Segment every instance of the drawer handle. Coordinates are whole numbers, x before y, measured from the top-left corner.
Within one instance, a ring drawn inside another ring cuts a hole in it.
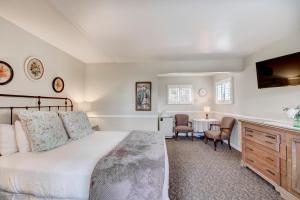
[[[253,163],[254,163],[254,161],[248,158],[247,159],[247,160]]]
[[[271,161],[274,162],[274,160],[272,158],[268,157],[266,157],[266,159]]]
[[[275,144],[269,141],[265,141],[265,143],[271,144]]]
[[[247,136],[251,137],[255,137],[253,135],[249,134],[247,134]]]
[[[248,150],[253,151],[254,151],[252,148],[248,147],[247,148]]]
[[[276,137],[274,136],[266,135],[265,137],[272,139],[276,139]]]
[[[268,169],[266,169],[267,172],[274,176],[277,175],[275,173]]]
[[[249,132],[253,133],[253,130],[251,130],[247,129],[247,132]]]

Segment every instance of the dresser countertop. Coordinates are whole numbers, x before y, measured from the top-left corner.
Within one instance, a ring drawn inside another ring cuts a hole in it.
[[[296,132],[299,132],[300,135],[300,128],[296,127],[294,127],[292,123],[287,123],[272,121],[268,121],[252,119],[240,119],[239,121],[243,122],[254,123],[259,125],[268,126],[270,127],[283,129]]]

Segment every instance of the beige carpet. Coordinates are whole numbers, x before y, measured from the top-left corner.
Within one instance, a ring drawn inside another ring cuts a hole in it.
[[[272,186],[250,170],[240,166],[241,154],[235,150],[228,150],[228,145],[219,143],[216,153],[213,149],[212,141],[207,145],[201,140],[194,140],[180,139],[176,141],[172,139],[168,139],[167,144],[170,166],[170,187],[169,192],[171,200],[277,200],[281,199],[279,195]]]

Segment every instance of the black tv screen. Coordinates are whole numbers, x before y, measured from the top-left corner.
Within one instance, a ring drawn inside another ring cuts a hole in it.
[[[256,63],[257,76],[258,82],[258,88],[262,88],[279,87],[291,85],[300,85],[300,52],[299,52],[297,53],[296,53],[267,60],[259,62]]]

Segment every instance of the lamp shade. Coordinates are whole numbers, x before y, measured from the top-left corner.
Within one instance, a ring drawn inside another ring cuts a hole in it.
[[[211,112],[210,111],[210,107],[208,106],[204,106],[204,108],[203,109],[205,113]]]
[[[79,102],[78,109],[81,111],[86,112],[91,111],[91,102],[81,102],[80,104]]]

